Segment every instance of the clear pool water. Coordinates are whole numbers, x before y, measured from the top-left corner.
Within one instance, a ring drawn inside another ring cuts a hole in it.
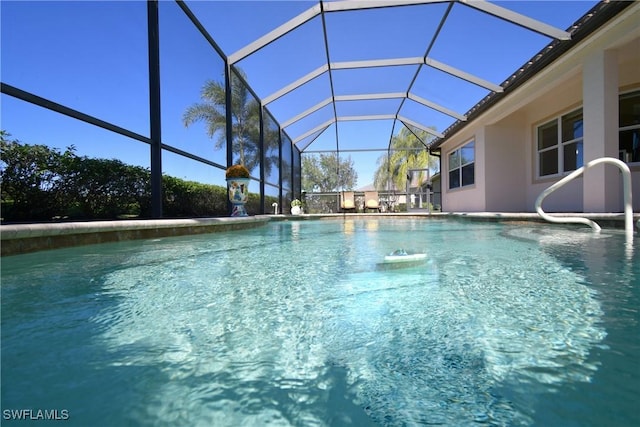
[[[586,229],[434,220],[381,219],[281,222],[246,231],[75,248],[4,258],[2,262],[1,399],[3,422],[15,417],[15,410],[31,409],[22,416],[38,417],[38,410],[68,411],[67,426],[412,426],[416,425],[593,426],[640,426],[640,249],[626,250],[622,233],[608,231],[596,236]],[[378,269],[383,256],[398,248],[428,253],[427,262],[405,269]]]

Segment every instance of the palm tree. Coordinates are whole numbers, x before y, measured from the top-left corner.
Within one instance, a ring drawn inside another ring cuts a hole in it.
[[[207,80],[201,90],[201,97],[203,102],[194,104],[187,108],[183,116],[183,122],[186,128],[195,122],[204,121],[207,127],[207,135],[212,139],[218,131],[222,131],[219,135],[215,145],[215,149],[219,149],[223,147],[226,141],[226,136],[224,131],[226,127],[226,101],[224,84],[213,80]]]
[[[377,189],[381,190],[385,190],[388,184],[392,184],[397,189],[403,189],[405,186],[409,169],[422,169],[435,167],[435,159],[430,156],[428,151],[422,141],[426,142],[432,137],[425,131],[415,129],[411,130],[404,126],[399,134],[393,136],[390,146],[390,153],[382,155],[378,160],[378,168],[375,173],[374,178],[374,183]],[[418,176],[418,184],[422,185],[425,178],[421,171]]]
[[[234,74],[231,79],[232,135],[233,139],[232,148],[234,156],[233,163],[243,164],[251,171],[260,164],[259,147],[259,132],[260,104],[251,94],[246,85]],[[202,102],[195,103],[186,109],[183,115],[183,122],[186,128],[196,122],[202,121],[206,124],[207,134],[211,139],[218,134],[214,149],[218,150],[226,145],[226,98],[224,82],[207,80],[203,86],[200,94]],[[265,135],[265,152],[277,152],[277,150],[269,150],[270,146],[278,143],[278,138],[272,135],[273,131],[265,127],[265,132],[272,136]],[[265,157],[265,173],[268,175],[272,167],[277,164],[278,157],[272,155]],[[244,73],[239,71],[240,75],[244,78]]]

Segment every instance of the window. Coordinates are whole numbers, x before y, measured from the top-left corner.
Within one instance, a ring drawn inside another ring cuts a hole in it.
[[[640,91],[633,92],[620,95],[619,102],[619,146],[620,160],[624,161],[628,163],[635,162],[640,162]]]
[[[460,148],[449,154],[449,189],[451,189],[474,184],[475,149],[474,141],[471,141]]]
[[[580,109],[552,120],[538,127],[537,132],[538,174],[540,177],[567,172],[577,169],[583,165],[583,124],[582,109]]]

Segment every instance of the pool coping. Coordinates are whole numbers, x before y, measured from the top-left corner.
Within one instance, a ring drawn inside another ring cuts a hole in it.
[[[533,222],[549,224],[536,213],[518,213],[480,212],[474,213],[460,212],[438,213],[407,212],[409,213],[343,213],[288,215],[260,215],[245,217],[220,217],[210,218],[90,221],[47,223],[11,224],[0,225],[1,256],[7,256],[66,247],[122,241],[200,234],[247,229],[262,226],[271,221],[291,221],[354,218],[391,218],[450,219],[501,222]],[[624,228],[624,214],[593,213],[591,214],[557,214],[564,216],[583,216],[595,221],[605,228]],[[634,222],[640,221],[640,214],[634,214]]]
[[[536,213],[526,212],[434,212],[430,213],[424,212],[403,212],[401,213],[338,213],[316,214],[286,215],[267,215],[276,220],[290,220],[294,219],[301,220],[348,218],[365,217],[363,218],[378,217],[419,218],[430,218],[434,219],[441,218],[464,220],[498,222],[519,222],[517,221],[540,223],[559,226],[582,227],[587,227],[581,224],[554,224],[547,221]],[[623,213],[551,213],[550,216],[567,217],[581,217],[590,219],[598,223],[602,228],[609,229],[619,229],[623,230],[625,226],[625,218]],[[640,212],[633,215],[633,222],[640,231]]]
[[[48,223],[14,224],[0,225],[0,240],[1,244],[0,257],[60,248],[121,241],[211,233],[252,228],[262,226],[270,221],[269,216],[250,216],[248,217],[230,217],[174,219],[132,220],[104,221],[92,221]]]

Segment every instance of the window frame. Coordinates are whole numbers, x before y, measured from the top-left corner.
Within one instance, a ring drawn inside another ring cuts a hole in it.
[[[574,171],[584,165],[584,119],[582,106],[558,115],[535,126],[535,137],[534,146],[536,157],[536,164],[535,171],[537,179],[546,179],[565,175]],[[542,154],[556,152],[556,168],[555,172],[543,174],[541,169],[543,165],[542,158]],[[541,147],[541,129],[555,127],[555,143]],[[565,162],[565,150],[574,143],[577,147],[576,154],[575,165],[566,166]],[[566,135],[563,131],[563,124],[572,123],[580,122],[580,129],[577,136],[575,129],[572,136],[565,139]],[[579,120],[566,121],[571,119],[579,116]]]
[[[619,159],[630,165],[640,165],[640,155],[637,156],[637,160],[633,161],[633,152],[628,153],[621,145],[623,144],[623,132],[634,131],[638,132],[640,135],[640,120],[636,123],[621,125],[622,113],[622,109],[620,105],[623,97],[632,96],[638,96],[640,99],[640,88],[636,88],[619,93],[618,99],[619,105],[618,134],[618,145]]]
[[[475,185],[475,159],[476,155],[475,146],[475,139],[472,139],[449,153],[447,158],[448,174],[448,190],[455,190]],[[465,183],[465,177],[464,173],[465,169],[468,171],[470,166],[473,166],[472,173],[473,173],[472,182]],[[464,150],[472,150],[473,155],[471,161],[463,162],[464,158],[463,153]],[[457,185],[452,186],[452,172],[457,172]],[[452,157],[456,159],[457,165],[452,165]]]

